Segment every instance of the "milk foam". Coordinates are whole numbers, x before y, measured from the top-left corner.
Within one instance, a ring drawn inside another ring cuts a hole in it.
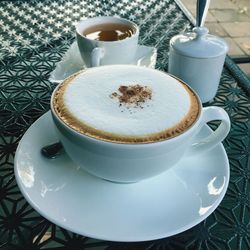
[[[122,66],[116,65],[96,68],[91,69],[76,76],[66,87],[63,97],[64,104],[70,113],[81,122],[95,129],[109,133],[116,134],[120,136],[146,136],[169,129],[177,125],[188,114],[191,105],[190,94],[182,85],[179,81],[161,72],[146,68],[140,68],[133,66]],[[121,85],[128,86],[138,84],[143,86],[147,86],[152,89],[152,98],[141,105],[142,107],[127,105],[120,105],[118,98],[111,98],[112,93],[117,92]]]

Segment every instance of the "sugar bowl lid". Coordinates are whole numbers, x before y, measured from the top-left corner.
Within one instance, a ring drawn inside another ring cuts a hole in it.
[[[170,41],[170,45],[178,54],[189,57],[200,58],[213,58],[227,53],[228,49],[228,45],[226,43],[223,39],[213,35],[208,34],[208,29],[205,27],[195,27],[192,32],[187,33],[174,36]]]

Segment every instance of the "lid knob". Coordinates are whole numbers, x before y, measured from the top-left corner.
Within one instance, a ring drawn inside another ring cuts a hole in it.
[[[196,38],[195,39],[205,38],[207,35],[209,31],[206,27],[195,27],[192,29],[195,34],[196,34]]]

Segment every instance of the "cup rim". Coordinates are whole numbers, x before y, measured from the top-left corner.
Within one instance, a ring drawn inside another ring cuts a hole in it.
[[[78,21],[78,22],[75,26],[76,34],[81,37],[87,40],[88,41],[92,42],[94,41],[102,44],[109,43],[119,43],[133,39],[139,36],[139,26],[134,22],[130,20],[124,18],[112,16],[95,16],[97,17],[88,18]],[[83,23],[88,20],[100,20],[102,19],[110,19],[119,20],[124,22],[129,23],[135,28],[135,33],[133,33],[131,37],[126,37],[125,39],[113,41],[101,41],[88,38],[82,35],[79,30],[79,25]]]
[[[159,145],[170,141],[172,142],[179,139],[181,135],[187,134],[197,126],[198,122],[201,118],[202,111],[203,107],[200,99],[197,93],[187,84],[182,80],[177,77],[170,74],[164,71],[159,70],[157,69],[153,69],[164,74],[172,77],[179,81],[189,88],[195,95],[197,99],[199,107],[199,111],[198,115],[196,119],[192,124],[192,125],[182,132],[170,138],[163,139],[158,141],[140,142],[133,143],[131,142],[123,142],[107,140],[101,138],[97,138],[93,136],[88,135],[81,133],[76,130],[72,128],[61,119],[57,114],[55,110],[53,105],[53,101],[55,94],[60,86],[68,79],[88,70],[95,70],[99,68],[100,67],[112,67],[115,65],[105,65],[103,66],[102,66],[91,68],[84,69],[76,72],[65,79],[60,83],[59,83],[53,91],[51,96],[50,103],[50,108],[53,116],[57,119],[59,123],[63,125],[63,127],[70,131],[72,133],[85,138],[91,141],[98,143],[105,143],[110,145],[137,146],[141,146],[146,147],[150,145]],[[135,67],[139,67],[141,66],[132,65],[128,65],[131,66]],[[122,65],[125,66],[127,65]]]

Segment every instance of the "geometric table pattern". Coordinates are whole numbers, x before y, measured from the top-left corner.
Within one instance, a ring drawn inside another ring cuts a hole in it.
[[[101,15],[115,15],[135,21],[140,27],[140,43],[145,45],[158,47],[157,68],[166,70],[168,61],[168,46],[169,40],[173,35],[192,29],[192,24],[173,0],[124,0],[120,1],[110,0],[61,0],[55,1],[0,1],[0,133],[0,249],[117,249],[218,249],[250,249],[250,105],[249,98],[242,88],[240,83],[225,66],[216,98],[207,105],[215,105],[223,107],[229,114],[232,124],[231,131],[224,143],[225,148],[229,156],[231,176],[228,190],[219,207],[204,221],[190,230],[168,238],[149,242],[129,243],[109,242],[92,239],[72,233],[59,227],[40,216],[26,201],[18,189],[13,172],[13,159],[19,140],[32,123],[49,109],[50,96],[55,86],[48,79],[50,73],[74,40],[74,24],[80,19]]]

